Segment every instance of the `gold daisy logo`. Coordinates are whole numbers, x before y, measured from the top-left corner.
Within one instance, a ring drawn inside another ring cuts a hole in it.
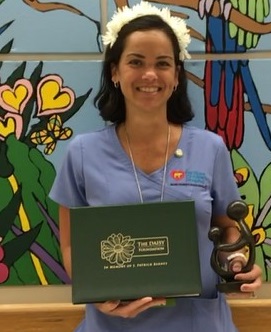
[[[101,242],[101,255],[102,259],[106,260],[110,263],[112,264],[123,265],[123,264],[131,262],[135,249],[135,241],[129,236],[125,236],[120,233],[119,234],[115,234],[113,233],[105,240]]]

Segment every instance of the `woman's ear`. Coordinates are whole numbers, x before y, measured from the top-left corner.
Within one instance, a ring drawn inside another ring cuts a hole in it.
[[[117,68],[115,64],[111,64],[111,78],[113,82],[117,82],[118,81],[117,76]]]

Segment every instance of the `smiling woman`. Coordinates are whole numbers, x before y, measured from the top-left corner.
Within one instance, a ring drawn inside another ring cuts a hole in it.
[[[225,243],[232,243],[240,236],[234,222],[227,215],[227,207],[231,201],[241,199],[232,173],[231,159],[222,138],[210,132],[196,128],[188,124],[193,115],[187,91],[185,70],[183,61],[189,57],[186,50],[190,37],[185,22],[179,18],[171,16],[170,9],[159,9],[144,1],[133,7],[117,11],[107,26],[107,30],[103,40],[107,46],[102,70],[101,85],[94,101],[103,120],[111,122],[108,126],[101,130],[81,135],[74,139],[69,146],[67,153],[50,193],[50,197],[60,204],[60,239],[62,252],[66,268],[71,272],[71,253],[69,208],[81,206],[103,206],[193,200],[195,204],[198,243],[194,243],[194,247],[199,246],[202,291],[200,297],[181,297],[176,299],[175,305],[167,306],[166,295],[160,298],[153,298],[146,294],[141,298],[123,303],[123,298],[109,298],[103,303],[86,304],[86,317],[77,328],[76,332],[129,331],[138,332],[145,331],[168,332],[197,332],[202,330],[202,325],[207,332],[237,332],[224,294],[219,293],[216,288],[219,278],[210,265],[210,259],[213,247],[207,236],[211,225],[219,227],[225,232]],[[261,287],[261,269],[255,264],[250,272],[243,273],[240,266],[235,277],[244,281],[240,291],[248,294]],[[114,243],[107,258],[114,260],[121,252],[121,258],[129,259],[129,253],[124,252],[121,238],[114,238]],[[161,243],[151,243],[150,250],[161,249]],[[89,283],[95,283],[96,273],[89,277]],[[232,265],[236,272],[236,261]],[[182,150],[182,154],[174,154]],[[246,280],[254,280],[249,284]]]

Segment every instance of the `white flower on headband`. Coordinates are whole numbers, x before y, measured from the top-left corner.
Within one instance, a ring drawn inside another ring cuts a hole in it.
[[[170,10],[165,7],[160,9],[152,5],[145,1],[141,1],[141,3],[136,5],[131,8],[126,6],[122,8],[118,8],[115,12],[111,20],[107,23],[106,28],[106,33],[102,38],[104,45],[110,45],[111,48],[118,37],[118,34],[122,27],[128,23],[132,20],[136,18],[148,15],[157,15],[165,22],[169,25],[175,34],[178,40],[181,52],[179,56],[180,60],[188,59],[190,56],[186,49],[191,40],[190,36],[189,31],[184,20],[178,17],[171,16]]]

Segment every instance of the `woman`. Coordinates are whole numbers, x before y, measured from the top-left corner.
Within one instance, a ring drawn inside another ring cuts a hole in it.
[[[228,243],[233,241],[240,236],[234,222],[227,217],[226,208],[231,201],[239,198],[237,187],[233,178],[231,163],[228,152],[221,138],[215,134],[187,125],[193,116],[186,89],[186,81],[183,60],[189,57],[186,48],[190,41],[188,31],[184,22],[180,19],[171,16],[168,9],[161,10],[145,2],[130,9],[119,10],[108,24],[104,42],[107,46],[103,68],[100,90],[95,99],[95,104],[98,108],[103,119],[112,123],[105,128],[96,132],[77,136],[70,145],[67,156],[53,186],[51,197],[60,204],[60,222],[61,248],[66,269],[71,275],[69,208],[75,206],[104,205],[167,201],[191,199],[195,200],[198,232],[203,291],[200,298],[178,298],[174,307],[162,307],[167,301],[163,298],[146,297],[127,303],[112,301],[86,306],[86,317],[76,331],[85,332],[98,332],[103,331],[118,332],[122,331],[137,332],[176,332],[200,331],[217,332],[236,332],[229,309],[223,295],[217,292],[216,287],[218,277],[210,266],[210,258],[213,246],[208,237],[209,228],[214,225],[224,228]],[[251,293],[261,285],[261,269],[255,265],[251,272],[236,274],[236,279],[253,280],[253,283],[242,284],[241,291]],[[241,253],[228,262],[237,273],[246,257]]]

